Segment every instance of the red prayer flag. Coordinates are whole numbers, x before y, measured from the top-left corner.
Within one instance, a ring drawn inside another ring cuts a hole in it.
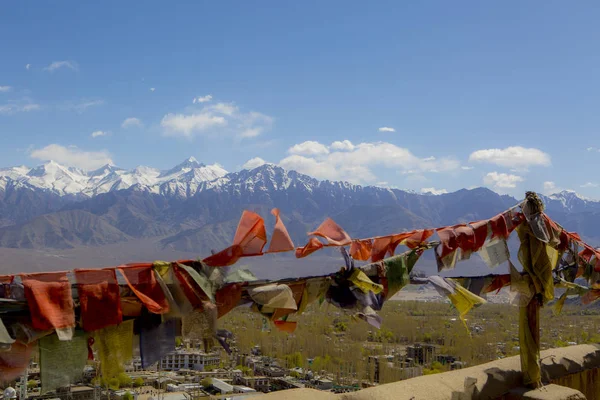
[[[492,238],[500,237],[501,238],[507,239],[510,233],[508,227],[506,218],[504,214],[498,214],[489,220],[492,232]]]
[[[217,307],[218,315],[218,319],[225,315],[238,305],[241,300],[243,284],[239,283],[233,283],[225,286],[217,290],[215,296],[215,302]]]
[[[343,246],[347,245],[351,243],[351,239],[349,235],[338,225],[330,218],[327,218],[315,231],[308,234],[322,237],[326,239],[329,245],[339,246]]]
[[[488,293],[493,291],[497,291],[497,294],[504,287],[511,284],[511,279],[510,274],[505,274],[503,275],[499,275],[495,276],[490,284],[482,290],[482,293]]]
[[[169,304],[163,291],[155,276],[152,264],[132,264],[116,267],[125,279],[129,287],[149,311],[156,314],[163,314],[169,312]]]
[[[488,230],[489,220],[479,220],[481,221],[470,222],[469,225],[473,228],[474,232],[474,246],[473,251],[476,251],[482,248],[487,238],[488,234]]]
[[[282,252],[294,250],[294,245],[284,224],[280,217],[280,213],[279,209],[275,208],[271,210],[271,214],[275,216],[276,220],[274,229],[269,246],[268,252],[271,253],[278,252]]]
[[[31,316],[32,327],[37,330],[49,330],[67,328],[75,326],[74,306],[72,296],[71,285],[67,277],[67,272],[54,272],[50,273],[20,274]]]
[[[76,279],[81,312],[82,326],[85,331],[92,331],[101,329],[112,325],[116,325],[122,322],[122,313],[120,295],[120,290],[114,269],[76,269],[74,272]]]
[[[0,284],[12,284],[12,283],[14,280],[14,275],[0,275]]]
[[[185,269],[180,266],[179,263],[173,263],[174,273],[177,278],[184,293],[194,309],[202,308],[202,302],[208,300],[207,295],[203,291],[188,273]]]

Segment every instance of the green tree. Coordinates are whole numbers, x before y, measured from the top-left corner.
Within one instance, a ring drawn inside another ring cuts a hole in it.
[[[144,385],[144,380],[140,377],[139,377],[134,380],[133,385],[135,387],[140,387]]]
[[[134,396],[128,391],[124,394],[123,399],[124,400],[134,400]]]
[[[294,353],[287,355],[286,358],[288,365],[289,368],[302,367],[304,364],[304,359],[301,353],[299,352],[294,352]]]
[[[108,388],[112,389],[113,390],[118,390],[120,387],[118,378],[111,378],[107,383]]]
[[[118,378],[119,385],[121,388],[126,387],[131,387],[133,382],[132,378],[127,374],[123,372],[119,374],[117,380]]]
[[[212,384],[212,378],[208,377],[202,379],[201,384],[204,388],[210,387]]]
[[[37,381],[33,380],[29,380],[27,383],[27,389],[30,390],[31,390],[37,387],[38,386]]]
[[[183,341],[181,337],[176,337],[175,339],[176,347],[180,347],[183,343]]]

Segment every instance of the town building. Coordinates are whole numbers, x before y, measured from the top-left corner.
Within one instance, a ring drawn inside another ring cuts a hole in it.
[[[178,350],[165,356],[160,362],[160,369],[166,371],[177,371],[181,369],[186,369],[203,371],[208,367],[212,368],[217,367],[220,363],[220,357],[219,353],[207,353],[197,350]]]
[[[266,393],[270,391],[270,378],[263,376],[243,376],[239,377],[235,377],[234,384],[239,385],[246,386],[256,390],[262,392]]]
[[[430,364],[436,360],[437,346],[430,344],[417,344],[406,347],[406,356],[414,361],[415,364],[423,365]]]

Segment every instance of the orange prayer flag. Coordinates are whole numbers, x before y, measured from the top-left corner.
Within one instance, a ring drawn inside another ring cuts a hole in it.
[[[426,242],[434,233],[434,229],[421,229],[410,232],[403,233],[395,236],[395,241],[399,239],[399,244],[407,245],[406,246],[411,249],[414,249],[420,246]]]
[[[243,250],[243,255],[256,255],[261,254],[264,247],[267,241],[266,232],[264,221],[260,215],[250,211],[245,210],[243,213],[237,228],[233,243],[241,246]]]
[[[280,213],[279,209],[275,208],[271,210],[271,214],[275,216],[276,221],[273,233],[269,247],[268,251],[269,253],[290,251],[294,249],[294,245],[284,224],[280,217]]]
[[[350,254],[354,260],[366,261],[371,257],[371,253],[373,244],[371,239],[364,240],[353,240],[351,246],[350,250]]]
[[[0,275],[0,284],[10,284],[13,282],[14,278],[14,276],[12,275]]]
[[[372,262],[376,262],[381,260],[385,258],[390,246],[392,245],[393,240],[393,236],[388,236],[375,238],[372,244],[371,254],[371,258]]]
[[[296,330],[297,325],[297,321],[290,321],[276,320],[278,321],[274,321],[275,327],[279,330],[283,332],[292,333]]]
[[[245,210],[238,224],[234,238],[233,245],[215,254],[204,259],[203,262],[210,266],[227,266],[235,264],[242,256],[250,256],[261,255],[264,247],[267,241],[266,232],[264,225],[264,220],[257,214],[253,212]]]
[[[9,382],[18,378],[23,375],[23,373],[29,365],[31,360],[31,355],[36,346],[34,343],[30,344],[23,344],[17,341],[11,345],[11,350],[0,352],[0,382]]]
[[[54,272],[50,273],[20,274],[31,316],[32,326],[35,329],[41,331],[74,327],[75,323],[74,306],[72,296],[71,285],[67,277],[67,272]]]
[[[150,312],[157,314],[163,314],[169,312],[169,305],[162,288],[156,279],[152,264],[133,264],[129,265],[122,265],[117,268],[124,278],[130,288],[138,298]]]
[[[323,243],[320,242],[318,238],[313,237],[311,238],[310,238],[308,243],[303,247],[296,248],[296,258],[303,258],[324,247]]]
[[[343,246],[347,245],[351,243],[351,239],[349,235],[338,225],[330,218],[327,218],[315,231],[308,234],[318,236],[325,238],[330,245],[339,246]]]

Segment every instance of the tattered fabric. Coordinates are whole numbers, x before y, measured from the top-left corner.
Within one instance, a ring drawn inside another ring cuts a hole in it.
[[[122,322],[122,314],[120,296],[120,291],[115,272],[113,269],[75,269],[74,273],[77,283],[77,289],[80,305],[80,313],[83,329],[87,331],[92,331],[104,328],[104,327],[118,324]]]
[[[169,312],[169,305],[165,294],[156,279],[152,265],[148,264],[142,264],[138,265],[125,265],[117,268],[125,279],[129,287],[149,311],[156,314],[164,314]]]
[[[60,339],[69,340],[72,334],[66,333],[66,331],[72,329],[75,325],[75,318],[71,287],[66,272],[56,272],[52,273],[21,274],[21,278],[23,283],[28,304],[33,328],[37,330],[48,330],[55,329],[59,333],[64,333],[66,335]]]
[[[347,245],[351,243],[351,239],[349,235],[338,225],[330,218],[328,218],[314,231],[309,233],[309,235],[320,236],[327,240],[329,245],[339,246],[343,246]]]
[[[20,377],[29,365],[31,358],[31,354],[36,345],[32,344],[27,345],[17,342],[12,344],[10,351],[0,352],[0,383],[8,383]]]
[[[294,245],[288,232],[281,218],[279,209],[275,208],[270,212],[275,218],[276,220],[273,233],[271,239],[268,250],[269,253],[282,252],[294,250]]]
[[[171,352],[175,351],[176,321],[175,319],[170,319],[157,326],[142,326],[140,334],[140,352],[142,367],[145,369],[159,361],[165,356]]]
[[[133,336],[134,320],[123,321],[120,325],[107,327],[94,332],[94,345],[98,352],[100,363],[102,377],[108,380],[117,377],[119,373],[124,372],[124,365],[132,359],[133,355]]]
[[[531,276],[536,292],[541,294],[545,302],[554,300],[554,284],[552,272],[557,264],[559,256],[558,251],[535,237],[532,232],[528,224],[521,224],[517,229],[518,234],[521,242],[518,255],[519,260],[525,271]]]
[[[235,235],[232,246],[222,251],[204,259],[203,262],[210,266],[226,266],[234,264],[240,257],[245,256],[261,255],[267,240],[266,232],[263,219],[257,214],[253,212],[245,210],[239,222]]]
[[[233,309],[240,303],[242,295],[243,285],[242,283],[231,283],[217,290],[215,297],[215,303],[217,307],[218,313],[218,318],[222,317],[228,313]]]
[[[81,381],[88,358],[88,335],[79,332],[73,336],[72,340],[68,341],[61,341],[56,335],[52,335],[41,338],[39,342],[41,389],[41,394],[56,390],[61,387],[65,387]]]

